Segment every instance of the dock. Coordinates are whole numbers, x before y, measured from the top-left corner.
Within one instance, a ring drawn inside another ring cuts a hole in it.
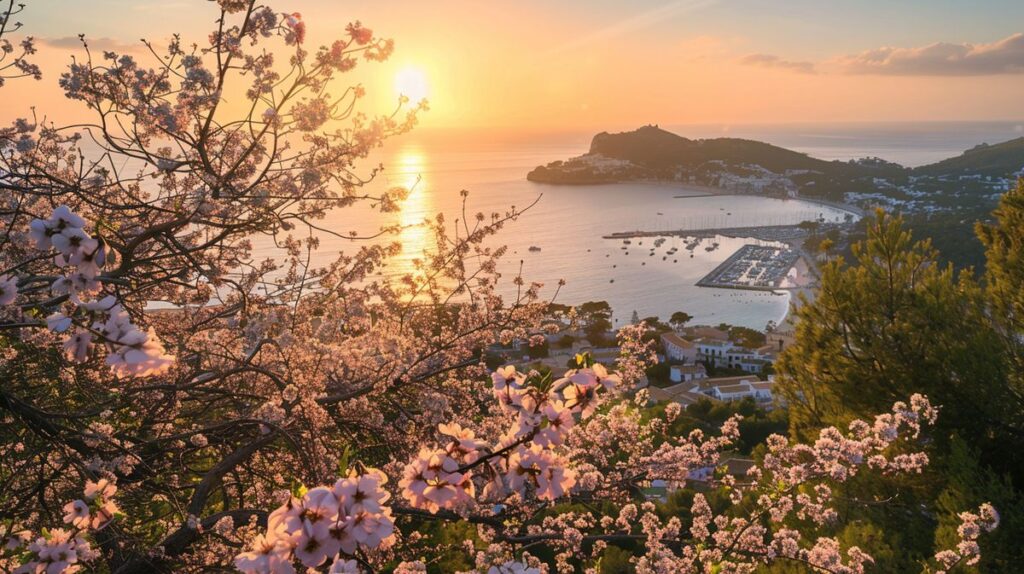
[[[722,263],[695,284],[704,287],[769,291],[777,290],[800,256],[796,250],[785,248],[747,244],[740,248]]]
[[[602,237],[606,239],[626,239],[650,237],[686,237],[698,239],[709,239],[718,236],[738,238],[750,238],[758,240],[791,243],[803,242],[812,232],[797,225],[769,225],[765,226],[723,228],[687,229],[652,231],[632,231],[616,232]],[[833,228],[844,229],[848,225],[841,223],[822,223],[816,233],[824,233]]]

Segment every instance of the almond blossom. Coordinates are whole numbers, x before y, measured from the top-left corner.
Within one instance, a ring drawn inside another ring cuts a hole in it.
[[[71,529],[56,528],[44,529],[41,535],[33,538],[32,533],[26,530],[17,531],[14,536],[5,537],[0,530],[0,567],[18,574],[40,573],[53,574],[69,574],[81,570],[82,564],[97,559],[99,555],[89,541],[90,532],[103,528],[114,518],[119,510],[113,500],[117,488],[110,480],[102,478],[95,482],[88,480],[84,492],[84,500],[78,499],[65,504],[63,520]],[[14,556],[7,556],[12,551]]]
[[[15,277],[8,275],[0,275],[0,305],[11,305],[15,300],[18,293],[17,281]]]
[[[394,527],[390,508],[384,505],[391,495],[382,489],[387,479],[381,472],[372,470],[360,475],[353,473],[337,481],[333,487],[317,487],[306,492],[300,498],[293,497],[269,515],[267,531],[253,540],[249,550],[237,555],[234,562],[237,569],[248,574],[258,574],[294,572],[296,560],[307,568],[314,568],[332,560],[332,569],[349,568],[348,563],[342,556],[353,556],[360,547],[373,549],[391,543]]]

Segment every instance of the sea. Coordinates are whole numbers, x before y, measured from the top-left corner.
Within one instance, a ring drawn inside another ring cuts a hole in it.
[[[719,237],[705,240],[689,252],[683,238],[669,238],[652,252],[654,238],[634,239],[630,245],[603,236],[619,231],[653,231],[793,224],[810,219],[842,220],[846,212],[816,203],[749,196],[710,195],[698,188],[669,184],[637,183],[563,186],[527,182],[526,175],[535,166],[586,153],[593,132],[497,136],[485,130],[452,132],[426,130],[392,140],[368,162],[383,165],[384,171],[367,187],[371,191],[402,185],[412,189],[398,214],[382,214],[365,205],[333,211],[323,223],[333,234],[322,234],[316,262],[325,263],[339,252],[351,253],[370,240],[346,240],[335,234],[373,236],[382,226],[397,223],[403,227],[397,238],[404,250],[386,272],[400,275],[411,268],[412,261],[431,248],[434,238],[421,222],[442,212],[450,226],[477,214],[505,213],[511,208],[526,210],[488,243],[509,248],[499,268],[503,275],[499,291],[510,297],[516,292],[512,280],[520,272],[526,281],[543,283],[542,296],[568,305],[604,299],[613,307],[615,325],[626,325],[633,316],[667,318],[677,310],[694,316],[693,324],[730,324],[762,329],[771,321],[780,323],[790,309],[791,293],[717,289],[696,286],[696,282],[751,239]],[[982,142],[996,143],[1024,135],[1021,122],[951,123],[826,124],[660,126],[688,138],[739,137],[769,142],[827,160],[878,157],[910,166],[922,165],[956,155]],[[259,249],[270,255],[270,245]],[[470,192],[464,202],[461,191]]]

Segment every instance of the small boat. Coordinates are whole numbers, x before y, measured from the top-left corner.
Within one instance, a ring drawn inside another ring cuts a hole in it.
[[[541,250],[541,248],[537,246],[530,246],[529,249],[530,252],[540,252]]]

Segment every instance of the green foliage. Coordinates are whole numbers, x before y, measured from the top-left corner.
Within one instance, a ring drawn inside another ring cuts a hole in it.
[[[526,349],[527,355],[532,359],[544,358],[549,356],[549,344],[547,340],[544,340],[541,344],[535,345],[528,345]]]
[[[939,422],[927,441],[931,463],[923,476],[898,479],[860,475],[837,491],[838,499],[848,501],[839,511],[846,525],[838,537],[844,545],[856,544],[875,557],[878,572],[915,570],[937,550],[951,547],[957,540],[958,514],[990,501],[1002,514],[1003,524],[983,541],[982,562],[975,568],[960,567],[962,572],[1003,572],[1015,570],[1024,558],[1019,542],[1024,536],[1024,499],[1019,488],[1024,484],[1024,404],[1021,392],[1024,303],[1024,183],[1003,197],[993,225],[979,225],[977,231],[988,257],[984,288],[969,272],[955,273],[929,241],[914,242],[903,221],[880,212],[866,223],[865,239],[851,247],[852,264],[839,257],[823,265],[820,291],[797,310],[796,342],[783,352],[776,366],[781,379],[780,391],[790,404],[790,429],[797,438],[812,438],[823,425],[843,426],[853,418],[863,418],[915,393],[925,394],[942,407]],[[771,572],[800,571],[779,566]]]
[[[636,571],[630,560],[632,553],[617,546],[610,545],[604,551],[600,559],[598,572],[601,574],[632,574]]]
[[[683,311],[675,311],[671,316],[669,320],[670,324],[677,329],[681,328],[687,323],[693,319],[691,315]]]
[[[749,348],[758,348],[764,346],[767,341],[766,336],[763,332],[743,326],[729,326],[728,331],[729,339],[734,343],[741,346]]]
[[[1022,396],[1021,391],[1024,386],[1024,289],[1024,179],[1018,181],[1016,188],[1002,196],[999,206],[994,213],[996,220],[994,225],[977,225],[977,234],[986,248],[987,265],[986,269],[987,295],[992,311],[991,316],[1006,348],[1012,382],[1018,397]]]
[[[936,503],[939,525],[935,532],[935,548],[949,548],[958,541],[957,530],[960,523],[958,514],[966,509],[973,509],[986,502],[991,503],[1001,514],[1001,526],[986,536],[981,562],[977,567],[963,568],[959,572],[1010,572],[1018,564],[1021,557],[1020,541],[1024,539],[1024,498],[1007,477],[997,475],[983,468],[978,461],[977,454],[960,437],[954,437],[949,454],[937,462],[944,470],[946,485],[939,495]]]
[[[867,240],[852,247],[856,265],[847,265],[841,257],[823,265],[821,287],[813,302],[806,301],[797,311],[796,342],[782,353],[775,367],[781,378],[780,391],[790,404],[792,429],[797,436],[811,437],[824,425],[844,426],[853,418],[862,418],[886,410],[894,401],[905,400],[913,393],[923,393],[944,407],[939,424],[946,429],[965,429],[973,440],[988,441],[993,452],[997,447],[991,438],[1008,400],[996,337],[984,310],[983,292],[971,276],[937,264],[937,254],[928,241],[914,242],[900,220],[879,212],[867,229]]]
[[[610,305],[605,301],[590,301],[584,303],[577,307],[577,311],[583,323],[585,332],[589,341],[595,346],[599,346],[605,343],[607,338],[607,333],[612,327],[611,317],[612,311]]]
[[[982,144],[964,152],[959,156],[951,158],[932,164],[914,169],[915,175],[959,175],[964,174],[971,175],[978,174],[987,176],[1004,177],[1019,170],[1021,166],[1020,158],[1024,150],[1024,137],[992,145]]]
[[[652,365],[646,369],[646,375],[650,383],[655,386],[663,387],[673,384],[670,378],[670,365],[666,362],[660,362]]]
[[[482,545],[476,531],[476,527],[468,522],[451,522],[427,520],[416,520],[411,523],[409,532],[416,531],[428,542],[428,546],[434,549],[432,559],[427,565],[427,574],[448,574],[452,572],[472,570],[474,564],[473,559],[465,550],[464,541],[471,540]]]

